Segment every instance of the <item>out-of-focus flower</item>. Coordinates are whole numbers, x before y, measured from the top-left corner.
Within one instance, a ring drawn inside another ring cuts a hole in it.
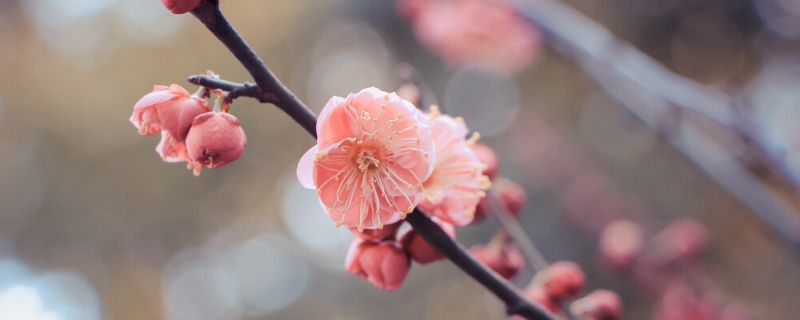
[[[477,208],[475,221],[479,221],[484,219],[494,210],[500,210],[504,208],[508,214],[510,214],[515,217],[518,217],[527,200],[527,196],[523,187],[516,183],[508,179],[500,177],[493,184],[494,196],[499,200],[499,204],[503,206],[503,208],[494,208],[488,196],[481,200]]]
[[[149,136],[154,135],[163,129],[168,131],[176,140],[183,141],[194,118],[200,114],[211,110],[205,100],[192,96],[181,86],[173,84],[169,87],[156,85],[151,93],[144,95],[135,105],[129,121],[138,129],[140,134]]]
[[[401,220],[417,206],[422,199],[423,183],[431,174],[436,156],[427,119],[414,105],[393,93],[387,93],[375,88],[368,88],[344,98],[332,97],[322,110],[317,123],[317,144],[305,153],[298,164],[297,175],[302,185],[316,190],[327,213],[338,224],[360,229],[378,229]]]
[[[499,167],[499,161],[497,156],[493,149],[487,145],[482,143],[475,143],[471,146],[473,151],[481,162],[485,165],[484,172],[483,170],[484,175],[488,176],[490,180],[495,180],[498,173]]]
[[[422,11],[427,9],[427,5],[432,1],[430,0],[396,0],[395,3],[396,9],[399,15],[407,19],[412,21],[417,18]]]
[[[229,113],[213,111],[198,115],[194,120],[185,141],[186,148],[191,161],[190,165],[194,170],[195,175],[199,175],[202,168],[218,168],[238,159],[244,151],[247,141],[245,133],[241,127],[238,119]]]
[[[408,255],[396,242],[390,241],[375,242],[356,238],[353,242],[346,258],[345,266],[347,271],[360,277],[366,280],[378,288],[388,291],[392,291],[398,289],[402,284],[406,277],[410,267],[410,260]]]
[[[162,160],[169,163],[188,162],[189,160],[189,156],[185,144],[172,137],[173,136],[166,131],[162,131],[161,135],[162,135],[161,139],[155,150],[161,156]]]
[[[585,282],[585,276],[581,267],[576,263],[568,261],[559,261],[552,264],[546,269],[538,273],[534,279],[535,283],[541,284],[548,296],[555,301],[559,302],[573,298],[578,294],[583,287]]]
[[[556,314],[562,314],[562,309],[558,302],[553,300],[552,298],[547,295],[543,287],[536,285],[532,284],[524,290],[525,297],[532,302],[537,304],[549,311]],[[517,317],[517,319],[525,319],[521,318]]]
[[[600,234],[599,243],[599,250],[603,259],[613,267],[618,268],[628,268],[634,261],[642,251],[644,240],[643,230],[635,223],[629,220],[620,219],[612,222],[606,226]]]
[[[400,221],[395,223],[387,225],[380,229],[368,229],[359,231],[354,227],[349,227],[350,230],[358,237],[362,239],[369,240],[377,241],[386,240],[391,240],[395,239],[398,230],[404,222]]]
[[[718,319],[719,313],[718,304],[710,298],[696,292],[684,284],[677,283],[671,285],[663,292],[654,309],[652,319],[657,320],[695,320]]]
[[[424,239],[412,229],[410,229],[402,235],[399,241],[408,252],[413,261],[422,264],[426,264],[440,260],[445,258],[443,254]],[[451,238],[455,239],[456,235],[455,229],[452,225],[437,219],[433,219]]]
[[[425,181],[423,191],[424,197],[419,206],[426,213],[456,226],[463,226],[473,222],[477,205],[485,195],[485,191],[491,184],[488,178],[482,173],[485,166],[477,157],[470,145],[474,143],[474,139],[466,140],[468,129],[461,118],[454,118],[440,113],[434,105],[431,110],[429,116],[434,143],[436,147],[436,161],[432,175]]]
[[[463,0],[459,1],[431,1],[424,5],[422,10],[412,2],[400,7],[405,15],[414,17],[411,21],[418,38],[433,51],[449,63],[459,66],[470,65],[480,65],[493,67],[512,72],[521,70],[534,60],[540,48],[540,35],[537,29],[527,23],[515,11],[502,1],[476,0]]]
[[[576,313],[587,320],[616,320],[621,319],[623,311],[622,301],[618,295],[612,291],[603,289],[599,289],[593,291],[587,295],[575,301],[572,305]]]
[[[175,14],[183,14],[188,12],[192,10],[198,6],[203,0],[161,0],[162,4],[170,11]]]
[[[470,248],[470,251],[477,260],[484,264],[504,278],[509,279],[514,277],[524,264],[524,258],[521,251],[513,242],[509,241],[503,237],[495,237],[492,242],[487,245],[476,245]]]
[[[661,263],[670,263],[693,258],[703,252],[707,244],[707,230],[702,224],[695,220],[690,218],[682,218],[671,223],[666,227],[657,235],[653,238],[654,254]]]

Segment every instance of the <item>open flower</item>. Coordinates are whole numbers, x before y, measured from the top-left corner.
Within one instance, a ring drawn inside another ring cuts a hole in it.
[[[245,133],[241,127],[238,119],[229,113],[213,111],[199,115],[195,118],[186,138],[185,145],[191,162],[190,167],[194,169],[195,175],[199,175],[203,167],[214,169],[220,167],[238,159],[244,151],[247,141]]]
[[[177,141],[183,141],[195,117],[200,114],[211,110],[206,101],[200,98],[192,96],[181,86],[174,84],[168,87],[156,85],[151,93],[144,96],[135,104],[133,112],[129,120],[138,129],[140,134],[148,136],[154,135],[162,130],[167,130]]]
[[[427,118],[409,102],[392,93],[387,93],[375,88],[367,88],[346,98],[332,97],[323,109],[317,123],[317,145],[311,148],[300,160],[297,171],[298,177],[304,187],[315,189],[326,212],[336,223],[361,230],[368,229],[378,229],[401,220],[417,206],[422,199],[423,182],[431,175],[435,155]]]
[[[490,185],[489,179],[482,174],[485,167],[470,146],[478,138],[475,134],[473,139],[466,140],[468,130],[461,118],[454,118],[440,113],[434,105],[429,115],[432,133],[437,155],[433,173],[424,183],[424,198],[419,207],[425,212],[455,226],[464,226],[473,221],[477,205],[484,196]]]
[[[356,238],[353,242],[347,255],[345,265],[347,271],[361,277],[382,290],[391,291],[398,289],[404,281],[408,273],[410,266],[410,260],[408,255],[396,242],[392,241],[373,242],[373,241]]]

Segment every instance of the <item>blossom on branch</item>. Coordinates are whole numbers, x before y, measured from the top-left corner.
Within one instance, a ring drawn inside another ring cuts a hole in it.
[[[467,141],[466,137],[468,130],[462,119],[441,114],[434,105],[428,115],[430,122],[433,139],[437,154],[436,161],[432,175],[424,182],[424,198],[419,207],[426,213],[444,221],[459,227],[464,226],[472,222],[475,216],[475,211],[478,204],[491,184],[487,176],[482,175],[486,165],[481,162],[471,147],[477,139],[477,134]]]
[[[368,88],[343,98],[332,97],[322,110],[317,123],[317,144],[305,153],[298,164],[297,175],[303,186],[316,190],[324,209],[337,224],[355,228],[359,231],[366,229],[378,229],[401,220],[417,206],[422,199],[423,183],[431,174],[436,156],[427,119],[414,105],[393,93],[388,93],[375,88]]]
[[[345,265],[347,271],[360,277],[368,281],[375,286],[383,290],[390,291],[398,289],[402,284],[406,277],[410,267],[410,260],[408,255],[395,241],[387,241],[377,242],[356,238],[353,242],[347,255]]]
[[[187,151],[190,158],[190,165],[194,171],[195,175],[199,175],[202,168],[218,168],[238,159],[244,151],[247,139],[238,119],[227,112],[211,111],[197,116],[194,120],[185,142]]]
[[[198,6],[203,0],[161,0],[162,4],[170,11],[175,14],[183,14],[188,12],[192,10]]]
[[[167,130],[176,140],[183,141],[195,116],[211,110],[206,101],[198,97],[190,95],[183,87],[175,84],[168,87],[156,85],[152,91],[140,99],[134,106],[133,112],[129,120],[138,130],[141,135],[152,136],[163,130]]]

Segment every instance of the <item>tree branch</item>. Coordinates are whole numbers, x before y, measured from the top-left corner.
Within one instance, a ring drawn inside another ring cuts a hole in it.
[[[315,126],[316,118],[313,112],[304,104],[289,90],[283,84],[268,68],[267,66],[238,33],[225,17],[219,9],[219,0],[205,0],[197,7],[192,12],[229,50],[241,63],[254,79],[256,84],[261,90],[263,95],[268,96],[268,101],[281,109],[313,136],[316,137],[316,130]]]
[[[221,89],[240,90],[242,96],[246,93],[270,98],[266,99],[288,114],[300,125],[313,136],[316,137],[316,115],[281,83],[236,31],[220,11],[218,0],[206,0],[192,12],[231,52],[242,64],[254,79],[259,89],[260,94],[244,85],[203,77],[190,77],[191,82]],[[460,245],[452,239],[436,224],[416,209],[415,213],[408,216],[407,220],[421,236],[434,246],[460,268],[488,289],[506,304],[508,314],[521,316],[535,320],[550,320],[555,319],[542,308],[527,301],[513,285],[479,263]]]
[[[794,195],[800,185],[800,175],[791,169],[781,156],[768,149],[756,132],[740,113],[738,100],[673,73],[625,41],[616,37],[599,24],[558,0],[509,0],[510,4],[523,16],[538,26],[551,36],[553,47],[564,55],[574,58],[582,68],[594,78],[596,82],[624,107],[648,126],[659,131],[665,119],[674,115],[676,110],[686,110],[699,115],[721,126],[737,137],[742,137],[755,151],[757,156],[779,176],[790,184]],[[747,206],[782,238],[800,252],[800,210],[776,193],[770,186],[747,169],[746,165],[736,160],[731,148],[702,128],[701,123],[692,119],[681,119],[680,131],[665,135],[664,138],[731,194]],[[727,159],[721,162],[715,159]]]
[[[550,315],[541,308],[528,302],[512,284],[487,268],[468,253],[461,245],[454,241],[434,222],[416,208],[413,213],[407,216],[406,221],[429,243],[435,247],[462,270],[495,294],[498,298],[506,304],[508,315],[516,314],[531,319],[551,319]]]

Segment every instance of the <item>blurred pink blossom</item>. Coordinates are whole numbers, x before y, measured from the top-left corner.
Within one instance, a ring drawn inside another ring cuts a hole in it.
[[[577,300],[572,304],[577,314],[578,314],[587,320],[617,320],[622,318],[623,308],[621,299],[615,292],[603,289],[599,289],[593,291],[587,295]]]
[[[161,0],[162,4],[170,11],[175,14],[181,14],[186,13],[192,10],[199,5],[202,0]]]
[[[476,259],[503,277],[509,279],[514,277],[524,264],[524,258],[519,248],[512,242],[506,240],[498,241],[496,237],[489,245],[476,245],[471,247],[470,251]]]
[[[519,71],[531,63],[536,57],[540,48],[540,35],[537,29],[525,21],[515,11],[502,1],[484,0],[453,0],[451,1],[429,1],[425,2],[405,1],[399,6],[405,15],[412,17],[411,22],[418,38],[434,52],[448,62],[456,66],[479,65],[497,68],[511,72]]]
[[[585,283],[585,275],[581,267],[576,263],[568,261],[559,261],[553,263],[544,270],[537,274],[534,281],[541,284],[548,296],[555,301],[559,302],[576,297],[583,287]]]

